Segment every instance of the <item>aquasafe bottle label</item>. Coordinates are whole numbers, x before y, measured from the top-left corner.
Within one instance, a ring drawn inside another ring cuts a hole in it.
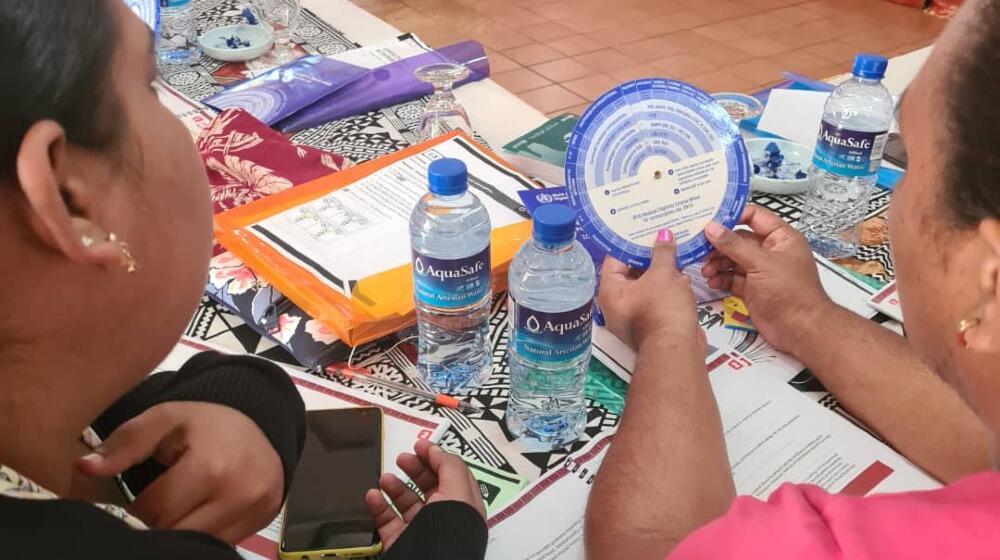
[[[459,308],[479,302],[490,292],[490,246],[479,253],[462,259],[440,259],[427,256],[414,249],[412,253],[414,288],[415,297],[423,304],[441,308]]]
[[[837,175],[849,177],[867,176],[877,172],[889,131],[873,132],[860,132],[838,127],[824,120],[822,123],[815,150],[813,162],[816,167]]]
[[[513,341],[514,349],[519,355],[536,362],[559,362],[577,358],[586,352],[591,344],[593,304],[590,302],[574,310],[552,313],[537,311],[520,305],[511,297],[508,308],[512,311]]]

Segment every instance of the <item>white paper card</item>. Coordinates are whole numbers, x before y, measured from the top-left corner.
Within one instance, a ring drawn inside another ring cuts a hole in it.
[[[429,49],[420,44],[413,38],[403,41],[377,45],[364,46],[326,57],[342,62],[368,69],[376,68],[406,58],[428,52]]]
[[[758,130],[777,135],[801,144],[810,150],[814,149],[816,140],[826,101],[830,97],[830,92],[819,92],[803,90],[776,89],[771,92],[767,103],[758,124]]]

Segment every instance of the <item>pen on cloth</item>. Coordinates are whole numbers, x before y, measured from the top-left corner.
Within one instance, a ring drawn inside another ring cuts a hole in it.
[[[461,400],[455,397],[439,393],[428,391],[371,375],[366,369],[329,366],[324,369],[327,373],[346,378],[352,378],[393,389],[406,394],[422,398],[439,406],[454,409],[466,413],[475,413],[482,412],[483,408],[477,404]]]

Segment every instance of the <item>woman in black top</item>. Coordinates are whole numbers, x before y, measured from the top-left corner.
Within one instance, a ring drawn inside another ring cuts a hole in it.
[[[238,559],[231,545],[263,527],[277,512],[302,448],[305,422],[301,398],[280,368],[256,358],[200,354],[179,370],[144,379],[176,342],[200,297],[211,247],[211,209],[204,171],[186,130],[159,102],[150,85],[156,76],[150,31],[118,0],[0,0],[0,66],[5,72],[0,98],[0,540],[4,558],[108,558]],[[424,503],[392,476],[382,479],[382,489],[403,515],[398,518],[380,492],[370,492],[367,500],[391,558],[476,558],[484,555],[486,530],[476,488],[460,460],[424,444],[398,460],[428,497]],[[113,475],[137,498],[125,508],[93,504],[121,501]]]

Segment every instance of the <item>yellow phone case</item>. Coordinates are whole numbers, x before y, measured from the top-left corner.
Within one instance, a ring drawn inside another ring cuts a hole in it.
[[[339,549],[300,551],[283,551],[281,545],[283,538],[286,511],[283,507],[282,514],[282,525],[279,534],[278,552],[280,560],[318,560],[332,558],[352,558],[374,556],[382,552],[382,545],[381,541],[370,546]],[[379,472],[379,479],[382,473],[381,467],[384,462],[384,415],[381,409],[374,407],[359,407],[379,411],[379,447],[380,451]]]

